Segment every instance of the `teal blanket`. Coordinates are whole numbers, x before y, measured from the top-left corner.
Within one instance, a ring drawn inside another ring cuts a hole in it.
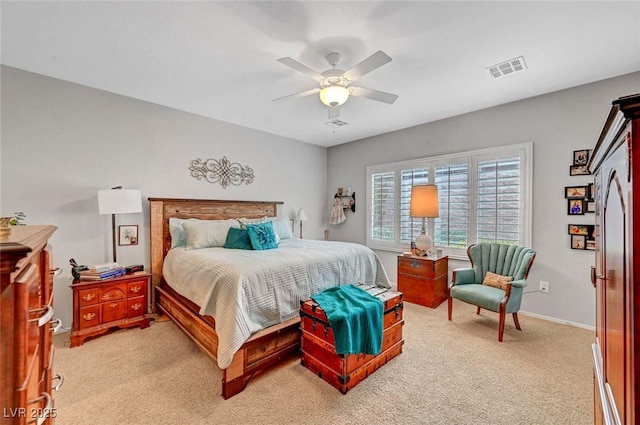
[[[380,353],[382,344],[384,307],[382,301],[363,290],[353,285],[332,287],[311,297],[325,312],[332,328],[335,340],[335,346],[337,354],[355,354],[360,353],[376,355]]]

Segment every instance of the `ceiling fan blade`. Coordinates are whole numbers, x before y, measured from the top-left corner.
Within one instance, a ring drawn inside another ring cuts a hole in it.
[[[313,89],[312,89],[297,93],[278,98],[272,100],[272,102],[278,102],[291,99],[299,98],[315,94],[317,94],[320,90],[319,88],[315,88]]]
[[[289,57],[285,57],[283,58],[277,59],[277,61],[295,70],[308,75],[315,79],[316,81],[320,81],[324,79],[324,76],[308,67],[293,59]]]
[[[361,87],[357,87],[351,86],[350,91],[351,95],[358,97],[362,97],[382,102],[389,104],[393,104],[397,100],[399,96],[398,95],[389,93],[366,88]]]
[[[349,70],[344,73],[344,77],[351,81],[353,81],[374,70],[391,61],[392,59],[386,54],[380,50],[375,53],[362,61]]]
[[[329,120],[336,119],[339,117],[339,106],[329,106],[328,109],[328,118]]]

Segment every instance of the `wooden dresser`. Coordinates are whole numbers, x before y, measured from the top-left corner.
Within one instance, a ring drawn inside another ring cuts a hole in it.
[[[398,256],[397,273],[397,281],[398,291],[403,293],[405,301],[418,304],[432,308],[436,308],[447,299],[448,277],[448,257],[446,256],[436,259],[432,259],[427,257],[413,256]]]
[[[146,272],[140,272],[129,275],[97,281],[74,280],[72,285],[73,295],[73,323],[71,337],[71,347],[81,346],[86,338],[103,334],[111,328],[117,327],[122,328],[136,326],[143,328],[149,327],[150,319],[146,313],[147,307],[147,289],[149,285],[150,274]]]
[[[53,226],[42,225],[40,226],[13,226],[8,234],[0,234],[1,288],[1,313],[0,332],[2,336],[0,358],[0,404],[3,410],[0,420],[0,424],[51,424],[56,414],[53,404],[52,391],[58,389],[62,383],[60,375],[52,376],[54,352],[52,336],[54,329],[61,326],[60,321],[53,318],[52,297],[52,277],[54,273],[50,265],[50,256],[47,246],[48,240],[57,228]],[[58,381],[57,386],[53,388],[53,381]]]
[[[596,229],[595,233],[596,251],[595,266],[592,270],[592,282],[596,288],[596,339],[593,345],[594,371],[594,416],[596,424],[640,424],[640,277],[634,273],[640,270],[640,255],[634,253],[635,244],[640,243],[640,162],[640,94],[615,100],[589,162],[589,168],[595,176],[594,180],[596,211]]]

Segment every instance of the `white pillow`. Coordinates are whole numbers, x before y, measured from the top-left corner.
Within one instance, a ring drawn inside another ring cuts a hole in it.
[[[187,221],[199,221],[199,219],[192,218],[190,219],[184,219],[171,217],[169,220],[169,229],[171,237],[171,248],[186,246],[187,242],[187,236],[182,224]]]
[[[182,225],[186,233],[186,248],[187,250],[211,247],[221,247],[225,244],[229,228],[234,227],[239,228],[237,221],[233,219],[227,220],[196,220],[192,221],[188,220],[183,222]]]
[[[271,220],[267,217],[265,215],[265,217],[249,219],[250,218],[238,218],[237,221],[240,225],[241,230],[242,229],[246,229],[246,225],[261,224]]]
[[[271,219],[273,225],[274,231],[279,238],[280,239],[287,239],[293,237],[290,220],[286,217],[276,217]]]

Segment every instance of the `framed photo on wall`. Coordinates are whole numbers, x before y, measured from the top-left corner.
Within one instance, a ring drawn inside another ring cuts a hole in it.
[[[568,214],[571,215],[583,215],[585,214],[585,210],[586,204],[584,199],[568,199]]]
[[[138,245],[138,225],[122,225],[118,227],[118,245],[122,246],[131,245]]]
[[[572,235],[571,238],[571,249],[577,249],[582,250],[586,249],[586,236],[580,235]]]
[[[588,149],[584,149],[582,150],[578,150],[573,152],[573,165],[586,165],[588,162],[590,155],[590,150]]]
[[[588,198],[589,194],[589,186],[573,186],[569,187],[565,187],[565,198],[570,199],[583,199]]]
[[[595,225],[586,225],[572,224],[568,224],[568,233],[571,235],[582,235],[586,236],[591,239],[593,236],[595,228]]]
[[[586,165],[574,165],[570,166],[570,176],[583,175],[589,175],[591,174],[589,170]]]

